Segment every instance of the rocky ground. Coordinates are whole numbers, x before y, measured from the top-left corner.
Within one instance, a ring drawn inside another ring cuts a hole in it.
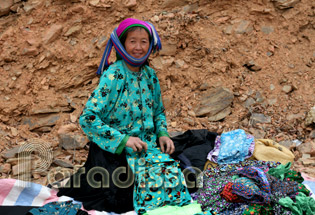
[[[220,132],[241,128],[259,138],[273,139],[291,149],[296,155],[295,168],[315,178],[315,126],[315,2],[311,0],[158,0],[135,1],[130,0],[0,0],[0,130],[0,178],[28,178],[37,183],[46,184],[64,176],[56,173],[61,168],[71,171],[85,162],[88,148],[86,138],[78,125],[78,118],[89,96],[98,83],[99,78],[96,71],[111,31],[125,18],[132,17],[150,21],[155,25],[162,40],[163,48],[161,52],[150,57],[150,64],[158,73],[166,109],[169,131],[174,132],[203,128],[213,131]],[[27,158],[32,158],[32,165],[22,165],[21,160],[27,164]]]

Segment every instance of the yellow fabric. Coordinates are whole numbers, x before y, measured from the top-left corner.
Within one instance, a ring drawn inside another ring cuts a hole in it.
[[[281,145],[270,139],[256,139],[255,142],[255,148],[253,153],[253,157],[258,160],[267,161],[272,161],[279,162],[284,165],[288,163],[289,162],[293,162],[294,160],[294,154],[288,149],[284,146]]]
[[[210,161],[211,160],[207,160],[206,164],[205,162],[204,170],[215,168],[218,164]]]

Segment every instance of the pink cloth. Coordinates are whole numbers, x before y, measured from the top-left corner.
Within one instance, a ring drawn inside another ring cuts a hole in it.
[[[145,22],[144,21],[132,18],[128,18],[124,20],[123,20],[119,25],[116,31],[118,37],[120,36],[125,29],[131,25],[138,24],[145,26],[150,33],[151,36],[152,34],[152,33],[150,25]]]

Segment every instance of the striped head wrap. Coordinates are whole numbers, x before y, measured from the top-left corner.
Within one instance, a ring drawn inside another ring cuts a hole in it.
[[[111,65],[108,60],[113,46],[118,54],[125,62],[134,67],[139,67],[144,64],[151,53],[152,52],[158,51],[162,48],[160,39],[158,34],[156,30],[152,24],[148,22],[143,21],[132,18],[127,18],[121,22],[119,26],[115,28],[111,34],[105,49],[101,62],[97,71],[98,76]],[[144,57],[138,59],[131,56],[127,53],[124,47],[121,43],[119,39],[128,29],[135,26],[142,27],[148,32],[151,39],[151,41],[148,52]]]

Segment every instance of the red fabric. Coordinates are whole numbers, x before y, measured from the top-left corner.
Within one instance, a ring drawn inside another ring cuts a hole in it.
[[[220,194],[221,197],[225,199],[229,202],[233,202],[238,203],[243,201],[236,195],[237,194],[232,193],[232,187],[233,183],[232,182],[228,182],[225,186]]]

